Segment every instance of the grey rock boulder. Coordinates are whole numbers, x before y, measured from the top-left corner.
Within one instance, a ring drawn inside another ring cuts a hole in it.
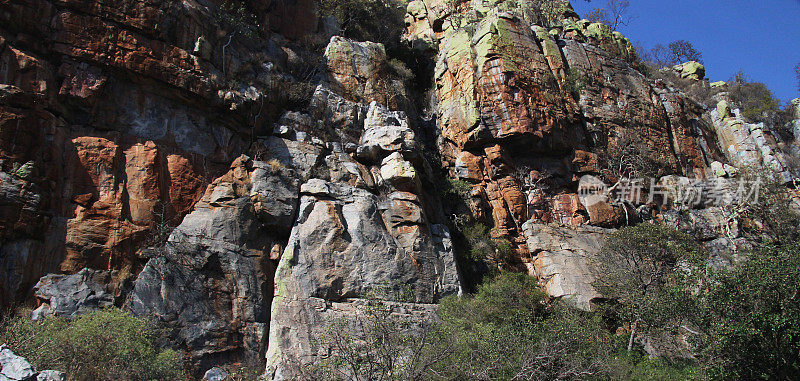
[[[31,364],[24,358],[15,354],[7,345],[0,345],[0,381],[27,381],[35,379],[37,373]]]
[[[203,381],[223,381],[229,377],[229,373],[222,369],[218,367],[214,367],[205,372],[203,377]]]
[[[38,381],[65,381],[66,377],[65,373],[59,371],[51,370],[40,371],[36,379]]]
[[[109,272],[89,269],[85,268],[73,275],[60,275],[52,274],[42,277],[34,287],[36,297],[44,303],[34,312],[34,319],[52,315],[71,318],[82,314],[114,305],[115,298],[107,289],[111,279]]]

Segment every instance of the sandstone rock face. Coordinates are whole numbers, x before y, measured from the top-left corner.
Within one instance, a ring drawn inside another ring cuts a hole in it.
[[[280,47],[288,42],[282,37],[270,40],[257,33],[245,33],[227,22],[213,2],[127,1],[74,1],[22,0],[0,3],[0,149],[0,249],[8,253],[1,260],[9,271],[0,277],[0,303],[5,305],[32,295],[31,288],[39,277],[51,272],[75,273],[85,267],[101,270],[123,270],[119,274],[137,273],[145,263],[135,255],[157,225],[177,225],[200,198],[209,182],[221,174],[237,156],[247,150],[253,134],[263,134],[283,112],[285,102],[275,88],[287,80],[287,52]],[[286,38],[295,39],[316,31],[317,19],[313,2],[302,0],[271,1],[247,1],[246,9],[260,14],[263,30],[284,33]]]
[[[420,321],[429,319],[435,310],[430,304],[447,295],[459,293],[461,288],[448,228],[436,222],[440,213],[429,191],[427,165],[418,149],[407,117],[402,113],[391,111],[372,101],[364,118],[350,118],[342,128],[341,143],[356,141],[361,143],[348,154],[339,151],[341,144],[332,144],[332,150],[325,159],[325,171],[318,171],[300,187],[301,198],[295,223],[275,275],[275,296],[272,303],[266,371],[277,380],[299,377],[301,370],[329,352],[328,344],[319,340],[334,321],[354,319],[365,311],[368,297],[378,297],[392,309],[393,318]],[[337,121],[337,115],[314,109],[319,107],[329,108],[331,104],[348,105],[345,109],[358,110],[358,106],[320,89],[314,97],[325,97],[326,101],[312,101],[310,115],[327,115]],[[346,136],[347,132],[361,136]]]
[[[601,296],[591,284],[596,280],[592,262],[602,246],[606,236],[613,231],[594,227],[557,227],[549,225],[530,223],[526,223],[523,228],[533,260],[530,267],[543,285],[544,289],[550,296],[562,298],[575,307],[585,310],[592,310],[592,300]]]
[[[711,251],[710,266],[726,266],[749,244],[736,217],[723,208],[703,204],[690,207],[641,196],[624,202],[581,193],[581,179],[591,177],[608,189],[631,177],[651,177],[658,185],[686,185],[697,179],[718,179],[732,187],[739,167],[755,165],[780,173],[786,182],[795,180],[791,155],[800,156],[799,146],[781,141],[773,126],[748,124],[726,103],[702,106],[664,80],[651,79],[638,71],[636,52],[629,40],[604,24],[580,20],[566,1],[529,2],[416,0],[408,2],[405,38],[431,73],[431,89],[413,89],[397,73],[384,45],[328,35],[338,27],[318,19],[314,0],[242,1],[257,22],[240,22],[212,1],[9,0],[0,2],[0,270],[0,306],[38,299],[37,316],[71,316],[112,304],[163,323],[173,346],[188,352],[196,378],[207,370],[232,363],[267,363],[267,373],[276,380],[300,377],[301,368],[331,354],[323,339],[331,321],[356,322],[374,302],[390,310],[392,318],[418,324],[433,317],[440,298],[463,292],[455,247],[438,187],[437,167],[461,183],[470,222],[489,224],[491,239],[511,242],[513,255],[507,268],[538,276],[547,293],[588,311],[597,297],[591,261],[613,229],[648,219],[689,232]],[[702,67],[685,63],[681,75],[705,85]],[[425,84],[423,69],[414,84]]]
[[[494,237],[510,239],[521,253],[527,252],[521,226],[529,221],[577,226],[585,224],[614,227],[624,221],[622,209],[608,204],[583,205],[576,194],[578,178],[583,175],[601,175],[610,185],[626,174],[609,172],[609,159],[620,156],[634,142],[642,147],[641,155],[658,164],[657,173],[676,173],[703,178],[711,161],[722,158],[713,129],[703,117],[704,110],[679,92],[652,81],[630,67],[636,55],[629,41],[603,24],[591,24],[568,16],[552,31],[530,23],[531,18],[517,11],[502,12],[501,7],[488,10],[485,18],[468,19],[469,28],[454,26],[441,32],[435,79],[437,84],[439,125],[442,131],[442,156],[452,175],[472,184],[475,193],[486,198],[472,214],[479,219],[489,215]],[[419,25],[411,23],[410,36],[420,33]],[[418,23],[420,11],[408,15]],[[522,255],[519,260],[529,263],[533,258]]]
[[[194,209],[172,233],[165,246],[150,253],[152,257],[137,278],[129,302],[130,309],[137,315],[155,317],[172,329],[171,336],[178,346],[187,348],[199,368],[227,361],[239,360],[258,361],[264,353],[275,263],[272,254],[282,246],[295,213],[299,194],[299,175],[304,170],[277,162],[254,161],[244,156],[234,161],[228,173],[214,181]]]

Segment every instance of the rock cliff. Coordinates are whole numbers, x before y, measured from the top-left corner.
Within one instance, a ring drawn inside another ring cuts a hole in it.
[[[239,362],[265,365],[268,376],[278,379],[300,377],[304,368],[331,352],[321,339],[329,321],[355,319],[375,300],[390,309],[394,318],[418,322],[431,318],[441,297],[461,293],[477,281],[468,267],[455,214],[491,227],[491,239],[510,242],[512,253],[499,267],[537,276],[545,292],[587,310],[600,295],[593,287],[590,266],[606,235],[627,224],[649,219],[691,232],[711,250],[714,263],[729,261],[746,242],[731,211],[698,203],[687,207],[644,196],[618,203],[606,198],[588,200],[578,189],[587,175],[609,188],[632,177],[651,178],[663,185],[714,179],[733,187],[737,171],[752,167],[777,173],[787,185],[797,180],[797,146],[772,132],[777,126],[747,123],[731,106],[723,87],[714,90],[712,105],[688,95],[684,88],[644,70],[628,38],[604,25],[581,20],[567,2],[414,0],[406,4],[404,43],[420,63],[414,83],[396,73],[396,59],[384,44],[343,38],[310,0],[246,0],[241,5],[253,19],[239,20],[216,0],[168,1],[0,0],[0,267],[0,305],[37,301],[37,315],[71,315],[113,304],[164,324],[172,344],[188,354],[198,375],[217,365]],[[688,63],[670,70],[694,86],[709,87],[702,65]],[[443,177],[466,184],[465,200],[443,200]],[[464,211],[448,207],[455,202],[466,205]]]

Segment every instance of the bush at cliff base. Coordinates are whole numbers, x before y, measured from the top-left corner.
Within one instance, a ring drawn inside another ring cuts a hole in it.
[[[117,308],[110,308],[83,315],[73,320],[51,317],[36,322],[26,317],[7,318],[0,334],[0,341],[9,345],[17,354],[26,358],[38,369],[55,369],[65,372],[69,380],[176,380],[185,378],[181,355],[170,349],[162,350],[157,347],[158,331],[145,320],[133,316]]]

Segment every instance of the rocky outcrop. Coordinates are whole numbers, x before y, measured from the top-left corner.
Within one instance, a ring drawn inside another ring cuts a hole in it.
[[[0,268],[0,305],[38,299],[37,316],[71,316],[113,304],[163,323],[173,346],[188,352],[197,377],[217,365],[267,362],[267,372],[275,379],[298,378],[303,367],[331,354],[323,338],[332,321],[356,322],[377,304],[411,327],[434,316],[439,299],[462,292],[455,246],[460,235],[449,232],[446,213],[469,213],[453,220],[491,225],[491,239],[512,245],[512,256],[502,268],[536,275],[547,293],[588,311],[598,299],[591,263],[607,235],[622,226],[649,219],[691,233],[712,252],[709,265],[720,266],[735,260],[737,251],[748,245],[735,215],[706,203],[690,205],[644,194],[622,201],[584,194],[580,185],[590,178],[598,189],[621,189],[629,177],[649,177],[657,185],[685,185],[701,179],[722,181],[730,188],[743,166],[768,168],[792,182],[797,145],[782,141],[772,126],[746,124],[730,106],[701,105],[666,80],[644,76],[630,40],[605,25],[579,19],[567,2],[414,0],[407,4],[405,39],[419,56],[418,88],[411,88],[383,44],[327,35],[338,28],[317,18],[313,0],[241,1],[243,19],[211,1],[141,1],[15,0],[0,2]],[[464,200],[442,200],[437,187],[439,166],[452,178]],[[702,66],[690,62],[677,69],[691,84],[706,85]],[[452,201],[465,210],[443,210]],[[714,99],[726,99],[723,84]]]
[[[10,269],[0,278],[0,304],[8,305],[27,296],[39,277],[51,272],[75,273],[83,268],[118,271],[114,276],[137,273],[144,264],[135,252],[150,242],[157,226],[178,224],[202,196],[206,186],[250,146],[255,134],[266,135],[286,107],[286,95],[280,90],[293,81],[288,61],[303,51],[292,41],[316,33],[318,20],[313,2],[304,0],[243,1],[243,12],[254,15],[255,24],[236,19],[212,2],[129,1],[109,2],[18,0],[0,3],[0,134],[0,250],[9,253],[2,256],[2,267]]]
[[[33,366],[24,358],[15,354],[6,344],[0,345],[0,380],[7,381],[62,381],[66,380],[65,374],[61,372],[52,370],[46,370],[37,372]]]
[[[537,276],[545,291],[551,296],[561,298],[576,307],[585,310],[592,310],[594,299],[603,297],[592,284],[595,280],[594,262],[607,235],[611,233],[611,230],[588,226],[580,227],[561,227],[532,223],[526,223],[523,227],[533,261],[529,264],[531,272]]]
[[[297,208],[300,181],[309,171],[308,167],[274,158],[269,161],[258,161],[242,156],[233,163],[228,173],[214,181],[194,209],[172,233],[164,247],[146,252],[152,257],[136,279],[128,304],[134,314],[146,317],[155,317],[171,329],[171,336],[176,346],[187,348],[199,368],[230,361],[258,361],[263,355],[273,287],[272,277]],[[273,137],[270,147],[280,145],[282,140]],[[300,150],[291,152],[291,157],[301,158]],[[306,147],[310,153],[314,148]]]
[[[444,296],[460,293],[460,282],[449,232],[445,226],[437,222],[441,213],[430,192],[430,170],[419,149],[405,113],[391,111],[373,101],[364,116],[347,119],[338,136],[349,149],[342,151],[342,144],[332,144],[323,168],[301,186],[298,214],[286,247],[275,274],[275,296],[272,304],[267,359],[267,372],[277,379],[297,377],[303,368],[318,361],[330,351],[329,344],[320,340],[335,321],[355,319],[366,311],[368,298],[376,298],[393,311],[394,318],[415,321],[429,319],[435,308],[430,305]],[[309,113],[341,121],[339,112],[328,112],[333,105],[344,106],[344,110],[363,110],[361,106],[347,101],[323,89],[318,89]]]
[[[701,80],[705,78],[705,66],[699,62],[693,61],[689,61],[675,66],[672,68],[679,74],[681,78],[685,78],[697,81]]]
[[[73,318],[85,313],[113,306],[115,302],[113,291],[109,288],[113,287],[110,273],[106,271],[91,270],[86,268],[73,275],[59,275],[51,274],[41,278],[34,287],[36,297],[42,303],[33,313],[33,319],[37,320],[50,316]]]
[[[516,245],[520,262],[532,262],[521,227],[527,222],[547,224],[617,226],[623,221],[624,210],[609,204],[583,205],[577,194],[577,180],[584,175],[597,175],[612,184],[625,174],[612,171],[611,158],[620,157],[635,142],[642,147],[640,154],[643,159],[657,164],[652,175],[675,173],[705,178],[707,165],[722,156],[716,148],[715,132],[703,118],[704,109],[677,91],[644,76],[632,67],[636,56],[629,41],[605,25],[577,20],[571,12],[562,12],[563,19],[549,29],[532,23],[522,11],[503,11],[499,6],[472,21],[468,14],[460,19],[468,23],[460,27],[453,22],[437,36],[439,53],[436,73],[439,125],[442,132],[442,156],[452,175],[472,184],[472,217],[492,223],[492,237],[508,239]],[[431,38],[419,26],[421,12],[418,5],[408,17],[415,20],[409,29],[410,37]],[[426,17],[430,19],[431,3]]]
[[[389,72],[387,55],[384,47],[381,43],[368,42],[359,42],[337,36],[333,36],[328,44],[324,55],[328,72],[328,78],[331,90],[353,101],[367,103],[374,101],[395,109],[406,105],[408,101],[403,81],[394,80]]]
[[[738,109],[732,110],[726,100],[720,100],[715,109],[711,109],[711,117],[721,144],[728,160],[735,167],[766,168],[779,174],[783,182],[789,182],[796,178],[790,167],[787,155],[777,148],[777,142],[781,140],[773,135],[770,129],[764,123],[754,124],[746,123],[741,116]]]

